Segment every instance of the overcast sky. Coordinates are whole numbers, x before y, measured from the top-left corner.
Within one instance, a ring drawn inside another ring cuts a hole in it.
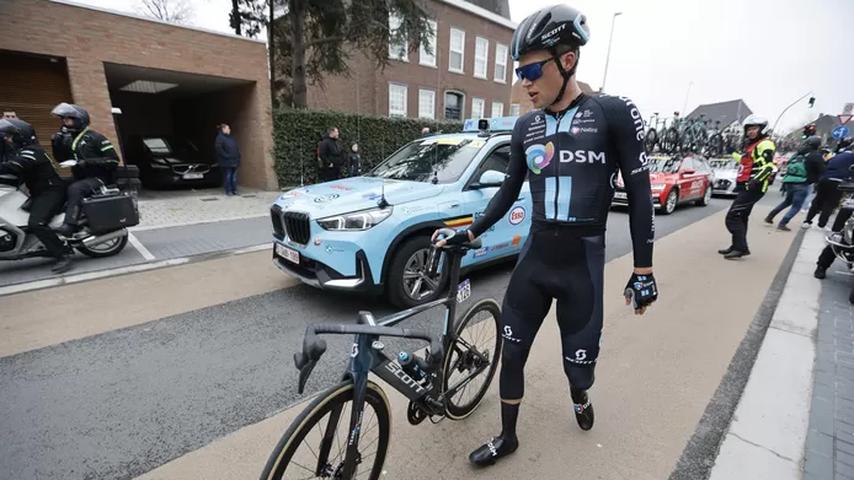
[[[700,104],[743,98],[752,110],[769,118],[772,124],[786,106],[808,91],[813,91],[817,101],[814,109],[808,109],[806,99],[791,108],[782,119],[778,130],[794,128],[822,113],[839,114],[845,102],[854,102],[854,64],[850,50],[854,43],[850,37],[854,23],[854,0],[571,0],[570,4],[587,14],[592,39],[582,51],[578,77],[596,89],[601,85],[612,15],[616,12],[623,12],[616,20],[606,91],[631,97],[648,118],[654,112],[671,115],[674,110],[682,111],[687,95],[687,112]],[[193,8],[192,23],[200,27],[230,33],[228,22],[229,0],[188,0]],[[510,0],[511,17],[516,23],[539,8],[556,3],[556,0]],[[76,0],[81,2],[124,11],[134,11],[142,0]]]

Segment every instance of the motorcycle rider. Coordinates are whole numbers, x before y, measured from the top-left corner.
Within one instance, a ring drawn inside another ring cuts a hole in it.
[[[102,134],[90,128],[90,117],[87,111],[78,105],[62,102],[50,112],[62,120],[61,130],[53,136],[52,145],[55,160],[62,166],[72,166],[74,181],[68,189],[68,197],[64,224],[57,231],[68,237],[78,230],[78,222],[83,198],[102,186],[113,182],[113,174],[119,163],[118,155],[110,141]]]
[[[728,230],[732,236],[732,241],[730,247],[717,251],[727,259],[736,259],[750,254],[747,242],[747,230],[749,217],[755,204],[763,197],[768,188],[770,177],[775,169],[773,161],[776,147],[768,135],[768,120],[758,115],[752,114],[743,121],[745,141],[745,154],[734,153],[732,157],[739,157],[740,165],[736,189],[738,193],[726,216],[725,223]]]
[[[49,226],[51,219],[61,211],[66,197],[65,184],[58,175],[48,155],[37,141],[35,132],[31,125],[21,119],[0,119],[0,132],[5,144],[12,153],[8,160],[0,164],[0,174],[12,174],[23,180],[29,191],[31,202],[27,227],[41,242],[49,253],[56,261],[52,268],[53,273],[61,274],[71,269],[71,259],[64,244],[57,235]]]

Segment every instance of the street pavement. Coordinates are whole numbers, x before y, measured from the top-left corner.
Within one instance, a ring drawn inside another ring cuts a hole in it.
[[[353,322],[360,308],[383,314],[393,310],[381,300],[318,291],[285,277],[271,265],[268,250],[43,290],[0,297],[0,419],[0,472],[8,472],[8,478],[169,478],[255,478],[276,440],[308,395],[335,382],[344,363],[348,339],[330,339],[329,352],[309,382],[307,395],[297,395],[291,354],[298,349],[304,327],[311,322]],[[728,202],[716,199],[708,208],[689,207],[657,219],[656,271],[663,296],[646,317],[633,317],[621,303],[620,293],[631,262],[626,213],[615,210],[609,220],[606,285],[606,331],[594,395],[598,417],[595,430],[581,434],[571,422],[554,322],[546,321],[527,369],[530,404],[524,404],[520,427],[523,443],[514,460],[488,472],[491,478],[562,478],[575,471],[592,478],[664,478],[670,473],[703,413],[776,272],[793,237],[756,224],[777,196],[769,196],[755,212],[751,235],[752,256],[738,262],[723,262],[713,251],[727,244],[722,211]],[[386,478],[461,478],[487,475],[470,470],[464,458],[469,449],[496,432],[497,400],[492,391],[479,411],[466,422],[414,427],[405,424],[405,403],[393,391],[393,437]],[[502,297],[513,266],[509,263],[471,274],[475,297]],[[710,309],[708,292],[721,292],[729,301]],[[425,315],[413,323],[436,327],[435,316]]]

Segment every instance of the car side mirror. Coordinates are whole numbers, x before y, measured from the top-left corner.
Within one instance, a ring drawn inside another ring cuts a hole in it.
[[[477,182],[471,185],[471,187],[476,189],[494,187],[500,187],[503,182],[505,178],[505,174],[501,172],[494,170],[487,170],[482,174]]]

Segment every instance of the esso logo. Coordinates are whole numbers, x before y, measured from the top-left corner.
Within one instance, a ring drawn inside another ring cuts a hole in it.
[[[509,220],[512,225],[517,225],[523,222],[526,216],[526,210],[522,207],[517,207],[510,211]]]

